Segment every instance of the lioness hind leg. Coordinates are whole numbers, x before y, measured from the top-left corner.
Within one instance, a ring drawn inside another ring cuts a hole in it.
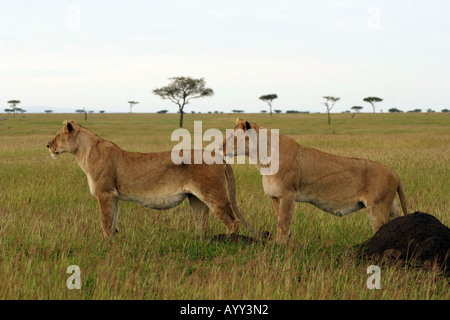
[[[225,225],[227,230],[227,234],[237,233],[239,225],[239,220],[235,216],[230,203],[228,199],[223,197],[223,195],[220,195],[220,198],[216,197],[211,201],[204,201],[208,206],[219,218]]]
[[[375,233],[385,224],[390,220],[388,220],[389,214],[389,206],[387,206],[381,203],[378,203],[378,204],[370,206],[367,207],[368,211],[368,216],[370,224],[374,233]]]
[[[188,197],[190,205],[191,211],[194,217],[194,221],[196,229],[197,234],[202,234],[209,230],[209,215],[208,217],[209,210],[208,206],[203,202],[195,196],[189,193]]]
[[[400,216],[401,211],[400,208],[399,204],[396,197],[395,197],[391,205],[389,214],[388,221],[390,221]]]
[[[239,221],[235,216],[230,203],[228,202],[225,204],[213,207],[212,209],[217,215],[221,221],[225,224],[227,231],[228,234],[238,233],[239,223]]]

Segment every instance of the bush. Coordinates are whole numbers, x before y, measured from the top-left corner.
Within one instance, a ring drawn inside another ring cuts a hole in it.
[[[287,110],[286,113],[309,113],[309,111],[303,111],[291,110]]]

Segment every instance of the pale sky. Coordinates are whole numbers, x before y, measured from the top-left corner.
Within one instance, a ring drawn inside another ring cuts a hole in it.
[[[152,94],[152,90],[168,84],[171,76],[188,76],[205,79],[206,83],[216,94],[212,97],[195,100],[184,111],[230,111],[234,108],[256,113],[269,107],[258,99],[261,95],[275,93],[280,97],[274,101],[273,109],[325,112],[322,95],[341,97],[332,112],[342,112],[356,105],[363,106],[363,112],[372,112],[370,105],[361,100],[369,95],[384,98],[377,108],[386,112],[391,106],[405,111],[417,108],[439,110],[450,107],[450,1],[437,0],[427,1],[364,1],[234,0],[160,0],[86,1],[0,0],[0,112],[7,107],[7,100],[22,100],[21,107],[33,111],[33,106],[44,106],[52,109],[67,108],[69,113],[81,108],[111,112],[129,112],[128,100],[140,101],[133,110],[137,112],[155,112],[164,108],[175,113],[177,106]]]

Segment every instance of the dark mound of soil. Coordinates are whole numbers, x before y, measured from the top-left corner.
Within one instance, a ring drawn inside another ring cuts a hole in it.
[[[433,216],[429,214],[421,212],[414,213],[399,217],[382,226],[374,236],[364,243],[358,246],[358,251],[361,256],[374,260],[378,263],[397,263],[401,265],[406,264],[423,267],[431,267],[435,262],[446,274],[450,273],[450,229]]]

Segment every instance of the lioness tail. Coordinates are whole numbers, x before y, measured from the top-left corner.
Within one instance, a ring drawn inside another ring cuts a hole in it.
[[[236,194],[235,181],[233,172],[232,167],[228,164],[226,164],[226,176],[228,184],[228,189],[229,197],[231,204],[233,210],[238,219],[243,223],[246,228],[250,231],[258,238],[263,238],[262,233],[258,231],[254,228],[247,222],[238,208],[236,200]]]
[[[402,209],[404,215],[406,215],[408,214],[407,209],[407,205],[405,192],[401,181],[399,179],[399,184],[397,190],[399,197]]]

